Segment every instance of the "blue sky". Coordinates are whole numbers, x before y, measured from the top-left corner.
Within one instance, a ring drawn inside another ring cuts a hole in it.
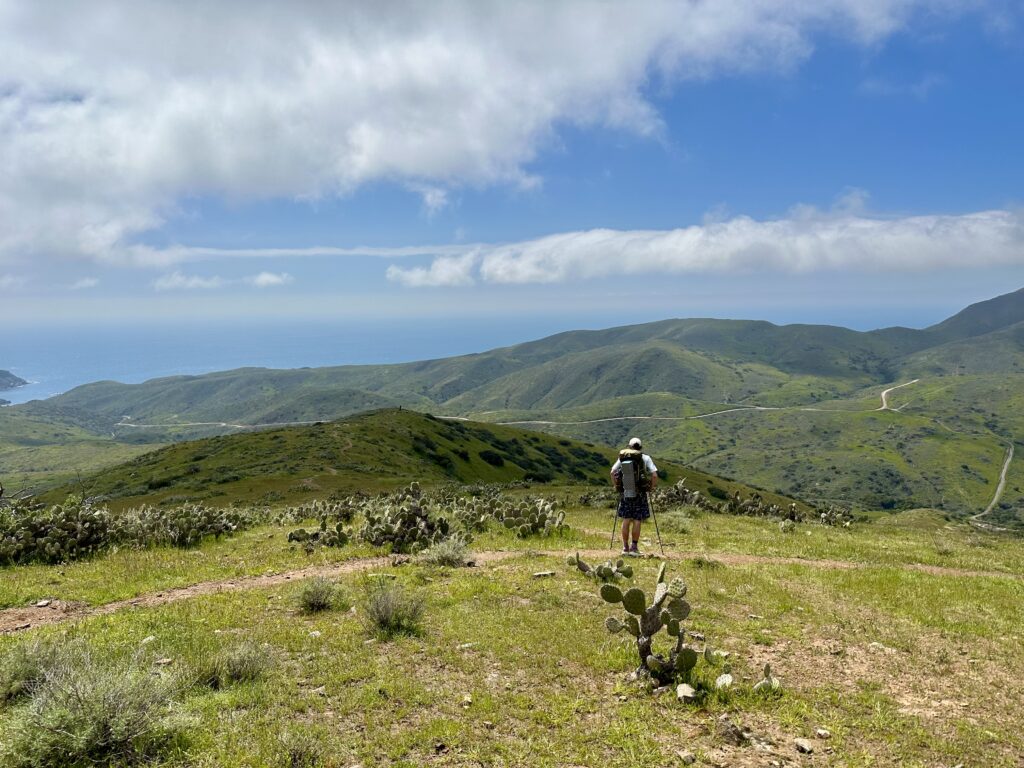
[[[810,8],[786,2],[651,3],[639,11],[606,3],[488,4],[365,6],[349,14],[317,4],[230,3],[202,11],[176,4],[73,4],[62,18],[0,0],[0,45],[9,51],[0,73],[0,158],[11,171],[0,183],[0,312],[11,325],[282,319],[548,317],[551,328],[611,325],[670,316],[756,317],[781,322],[830,322],[865,328],[891,324],[926,325],[974,301],[1024,286],[1024,21],[1016,3],[824,0]]]

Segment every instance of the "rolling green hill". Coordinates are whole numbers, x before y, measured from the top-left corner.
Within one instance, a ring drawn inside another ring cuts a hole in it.
[[[965,514],[979,511],[992,498],[1006,444],[1022,435],[1012,412],[1018,406],[1009,392],[1022,388],[1024,369],[1024,290],[974,305],[928,329],[890,328],[867,332],[817,325],[777,326],[767,322],[703,319],[671,320],[592,331],[573,331],[483,353],[415,363],[288,370],[249,368],[206,375],[163,378],[135,385],[99,381],[51,399],[5,409],[30,420],[65,424],[104,441],[96,455],[98,462],[112,446],[156,444],[241,431],[256,426],[275,426],[331,420],[370,409],[397,406],[491,422],[522,421],[552,433],[615,444],[634,431],[645,435],[656,454],[809,499],[837,499],[861,506],[893,508],[930,506]],[[948,419],[963,403],[944,404],[932,397],[937,412],[912,408],[877,413],[882,389],[919,378],[918,384],[899,392],[898,404],[939,380],[966,393],[964,379],[997,376],[1005,384],[984,394],[987,419]],[[759,408],[718,417],[709,414],[735,407]],[[1015,505],[1003,518],[1024,518]],[[659,416],[661,421],[626,417]],[[0,419],[0,446],[6,444]],[[1010,483],[1005,498],[1016,497]]]
[[[615,449],[510,427],[439,418],[407,410],[383,409],[328,423],[276,429],[176,443],[49,492],[43,499],[56,502],[69,492],[83,492],[103,499],[114,507],[189,500],[224,505],[239,502],[283,503],[322,498],[336,492],[374,491],[399,486],[415,480],[429,484],[531,481],[564,484],[609,484],[608,471],[615,456]],[[754,489],[662,460],[660,468],[671,483],[685,478],[689,487],[706,493],[714,486],[729,494],[737,491],[748,498]],[[770,501],[786,506],[792,499],[762,493]]]

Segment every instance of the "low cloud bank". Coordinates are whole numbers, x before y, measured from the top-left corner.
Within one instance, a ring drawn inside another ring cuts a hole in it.
[[[428,267],[389,267],[387,277],[407,286],[465,286],[479,282],[497,284],[557,283],[623,274],[686,273],[751,273],[763,271],[801,273],[824,270],[849,270],[874,272],[1024,265],[1024,215],[1018,211],[993,210],[961,215],[935,215],[880,219],[857,214],[820,213],[812,209],[802,209],[785,219],[758,221],[746,216],[666,231],[600,229],[563,233],[528,241],[494,246],[479,246],[463,256],[440,255]]]

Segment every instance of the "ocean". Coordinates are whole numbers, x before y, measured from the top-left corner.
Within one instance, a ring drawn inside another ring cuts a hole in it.
[[[133,383],[174,375],[192,375],[244,367],[293,368],[356,364],[397,363],[485,351],[580,327],[602,327],[598,318],[592,326],[569,322],[566,318],[518,318],[404,320],[400,321],[252,323],[234,325],[192,324],[124,327],[92,326],[7,330],[0,341],[0,370],[7,370],[30,382],[27,386],[0,392],[0,398],[16,403],[50,397],[86,383],[105,380]]]

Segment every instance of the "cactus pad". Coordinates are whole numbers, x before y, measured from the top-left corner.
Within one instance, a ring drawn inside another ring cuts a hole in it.
[[[605,601],[613,604],[622,602],[623,598],[623,594],[619,587],[612,584],[603,584],[600,590],[600,595]]]
[[[646,597],[643,591],[635,587],[630,589],[622,595],[622,602],[626,611],[635,616],[639,616],[643,614],[646,608]]]
[[[690,613],[691,607],[689,603],[683,599],[677,598],[668,602],[666,608],[671,617],[677,620],[682,621],[686,619]]]

